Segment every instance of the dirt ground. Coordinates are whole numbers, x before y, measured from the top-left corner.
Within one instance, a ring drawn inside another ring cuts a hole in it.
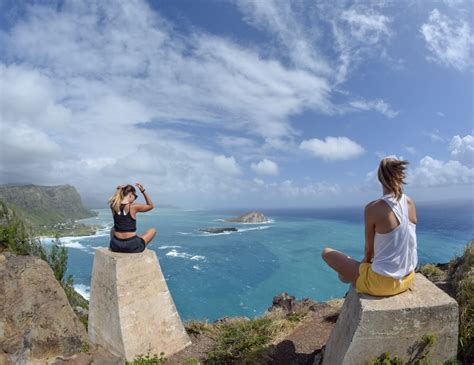
[[[315,355],[318,354],[326,343],[335,324],[343,303],[343,299],[338,299],[333,301],[317,303],[312,304],[313,308],[291,333],[270,346],[266,357],[262,360],[262,364],[283,364],[288,365],[313,364]],[[192,345],[169,358],[165,365],[176,365],[181,363],[188,359],[195,359],[204,364],[207,353],[212,350],[215,344],[213,340],[205,335],[199,334],[191,334]]]

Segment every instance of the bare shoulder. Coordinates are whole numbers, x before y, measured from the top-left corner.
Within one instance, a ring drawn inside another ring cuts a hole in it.
[[[413,206],[414,208],[415,204],[413,200],[410,196],[407,195],[407,203],[412,206]]]
[[[417,224],[417,216],[416,211],[415,204],[412,198],[408,196],[407,197],[407,202],[408,208],[409,218],[412,223]]]
[[[383,199],[378,199],[373,201],[372,201],[367,204],[365,208],[367,210],[373,210],[378,208],[384,205]]]
[[[383,199],[378,199],[368,203],[365,208],[365,214],[369,216],[376,215],[381,211],[385,209],[386,209],[386,205],[383,201]]]

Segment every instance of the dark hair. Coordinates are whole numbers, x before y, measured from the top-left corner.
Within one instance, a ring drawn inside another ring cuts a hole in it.
[[[127,184],[122,188],[122,192],[123,196],[125,196],[132,192],[136,199],[139,196],[136,193],[136,189],[133,185]]]
[[[401,200],[400,199],[403,193],[403,184],[406,184],[404,180],[406,176],[405,174],[406,166],[410,163],[405,160],[400,160],[393,158],[385,158],[380,161],[378,172],[378,178],[382,185],[387,189],[394,193],[397,200]]]
[[[117,213],[119,212],[120,205],[123,198],[131,192],[135,195],[135,199],[138,197],[136,193],[136,189],[133,185],[127,184],[128,185],[118,187],[116,191],[113,196],[110,197],[108,201],[110,207]]]

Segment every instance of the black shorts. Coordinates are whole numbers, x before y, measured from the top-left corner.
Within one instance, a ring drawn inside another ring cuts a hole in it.
[[[137,253],[145,251],[146,245],[145,240],[137,235],[132,237],[124,239],[118,238],[113,234],[110,241],[110,250],[115,252],[130,253]]]

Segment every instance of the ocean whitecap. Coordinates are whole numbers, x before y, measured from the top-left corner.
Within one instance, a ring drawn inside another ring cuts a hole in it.
[[[73,286],[76,292],[77,292],[81,295],[88,300],[90,299],[90,286],[84,285],[86,284],[74,284]]]
[[[205,256],[197,255],[193,255],[183,252],[178,252],[177,250],[173,249],[167,253],[166,252],[166,256],[172,257],[176,257],[180,258],[189,259],[195,261],[205,260]]]

